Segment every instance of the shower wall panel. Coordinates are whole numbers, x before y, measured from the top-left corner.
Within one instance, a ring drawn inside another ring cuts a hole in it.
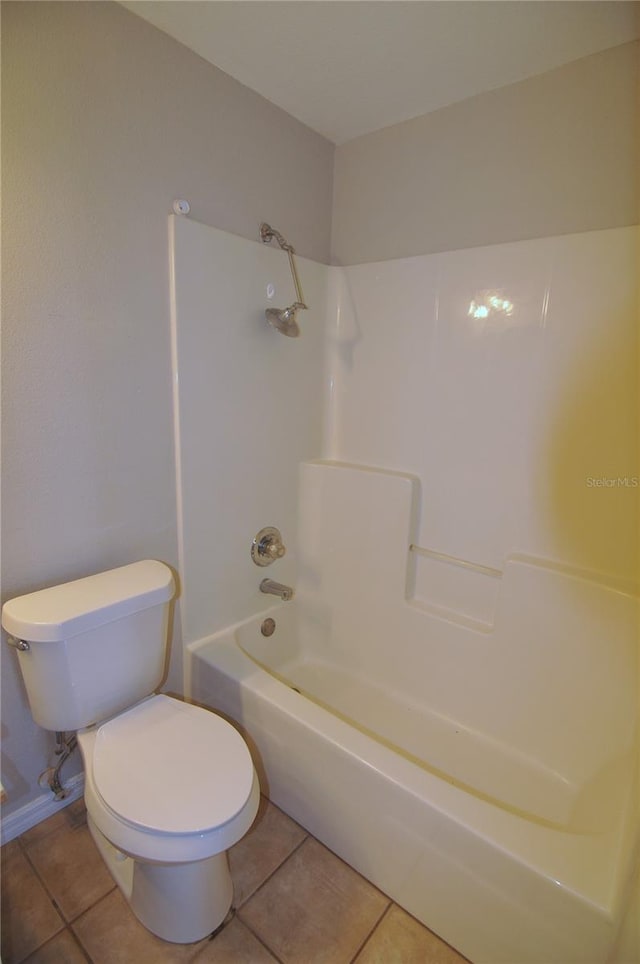
[[[414,554],[415,597],[490,623],[492,605],[507,558],[521,553],[623,584],[637,579],[639,467],[638,460],[638,228],[620,228],[332,269],[332,299],[337,307],[328,334],[332,386],[325,457],[410,473],[422,480],[417,544],[427,552]]]
[[[183,217],[170,216],[170,226],[179,531],[182,584],[181,609],[186,644],[268,607],[274,599],[259,592],[259,581],[266,575],[284,583],[295,584],[298,462],[319,456],[321,448],[327,267],[302,258],[299,262],[300,279],[310,310],[298,313],[302,334],[297,340],[280,335],[264,321],[265,307],[290,305],[295,296],[286,253],[257,241],[252,242]],[[256,568],[250,557],[251,542],[259,530],[268,524],[280,527],[288,554],[268,569]]]

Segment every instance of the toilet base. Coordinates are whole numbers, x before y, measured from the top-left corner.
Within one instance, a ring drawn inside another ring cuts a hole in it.
[[[176,943],[191,943],[202,939],[214,931],[225,919],[232,903],[233,891],[226,850],[200,861],[173,864],[144,862],[122,853],[102,834],[88,814],[88,825],[93,838],[110,872],[136,916],[145,927],[163,940]]]

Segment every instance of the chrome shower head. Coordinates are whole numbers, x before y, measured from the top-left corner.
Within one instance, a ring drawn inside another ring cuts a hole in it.
[[[271,308],[266,309],[265,316],[267,320],[276,330],[289,337],[298,337],[300,333],[296,318],[296,312],[298,305],[294,304],[285,309]]]

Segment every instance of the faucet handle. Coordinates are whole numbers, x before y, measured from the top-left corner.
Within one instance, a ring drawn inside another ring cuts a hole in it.
[[[281,544],[274,541],[267,545],[264,551],[270,558],[272,562],[273,561],[284,556],[286,552],[285,546]]]
[[[251,556],[254,563],[259,566],[263,567],[269,565],[277,559],[281,558],[286,554],[286,549],[283,543],[280,531],[274,527],[265,527],[258,532],[253,541],[251,548]]]

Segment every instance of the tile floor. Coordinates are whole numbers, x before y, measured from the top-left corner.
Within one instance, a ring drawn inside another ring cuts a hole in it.
[[[83,801],[75,802],[2,848],[2,964],[171,964],[185,961],[200,964],[439,964],[465,964],[465,959],[396,905],[265,798],[251,831],[229,853],[235,892],[236,917],[214,938],[189,945],[167,944],[146,931],[129,910],[101,860],[88,831]]]

